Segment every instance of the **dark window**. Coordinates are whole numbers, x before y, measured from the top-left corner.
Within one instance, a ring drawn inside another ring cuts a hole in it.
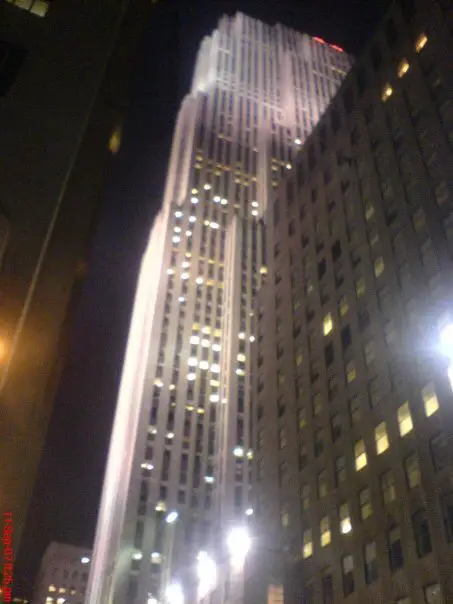
[[[361,67],[359,70],[357,78],[358,88],[360,93],[363,94],[366,88],[367,84],[367,75],[365,67]]]
[[[304,604],[313,604],[315,603],[314,596],[314,587],[312,583],[308,583],[310,584],[305,585],[303,592],[303,600]]]
[[[340,116],[339,112],[337,108],[333,108],[331,114],[332,128],[335,134],[336,133],[337,133],[340,128],[341,125]]]
[[[341,330],[341,338],[343,350],[347,349],[351,344],[352,342],[351,330],[349,325],[344,327]]]
[[[329,569],[329,571],[324,571],[321,579],[322,591],[323,604],[333,604],[334,600],[333,589],[333,578],[331,573]]]
[[[325,359],[326,365],[327,367],[331,365],[333,363],[334,359],[334,353],[333,342],[331,342],[326,346],[325,347]]]
[[[323,259],[318,263],[318,278],[321,279],[324,275],[326,272],[326,268],[327,266],[326,261],[327,260]]]
[[[398,526],[394,526],[388,531],[388,535],[387,539],[388,543],[389,561],[390,568],[393,572],[403,567],[404,563],[404,559],[403,554],[402,547],[400,530]]]
[[[381,64],[382,60],[382,56],[379,48],[377,44],[376,43],[372,45],[371,52],[371,61],[373,66],[376,71],[378,70]]]
[[[400,0],[401,7],[402,13],[405,19],[405,20],[409,22],[414,14],[415,10],[415,4],[414,0]]]
[[[324,449],[324,433],[323,429],[318,429],[315,434],[314,445],[314,451],[315,457],[319,456],[323,453]]]
[[[314,168],[316,164],[315,149],[313,144],[309,146],[308,151],[308,166],[310,170],[314,169]]]
[[[353,106],[353,92],[352,88],[348,88],[344,94],[344,104],[345,110],[348,115],[352,112]]]
[[[446,466],[448,461],[447,444],[445,436],[443,433],[439,433],[431,439],[430,444],[431,455],[434,468],[436,472],[441,470]]]
[[[5,96],[13,83],[24,61],[27,52],[23,49],[3,40],[0,40],[0,96]]]
[[[388,43],[391,48],[395,45],[398,39],[398,32],[392,19],[389,19],[386,25],[386,38]]]
[[[442,508],[444,524],[448,542],[453,542],[453,493],[450,493],[443,496],[442,501]]]
[[[342,252],[341,247],[341,242],[338,240],[337,240],[332,247],[332,257],[333,261],[335,261],[339,259],[341,255]]]
[[[376,543],[372,542],[365,545],[364,550],[364,561],[365,579],[367,584],[370,584],[378,579],[378,571],[377,560]]]
[[[341,437],[342,431],[341,416],[337,413],[331,417],[332,441],[333,439],[334,443],[337,440]]]
[[[344,596],[346,597],[353,593],[355,589],[354,576],[354,563],[352,555],[347,555],[342,558],[342,566],[343,588]]]
[[[413,517],[412,521],[418,556],[422,557],[432,552],[432,548],[429,525],[425,510],[419,510]]]

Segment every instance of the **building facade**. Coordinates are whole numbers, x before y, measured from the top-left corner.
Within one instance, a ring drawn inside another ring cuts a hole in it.
[[[141,602],[162,597],[162,586],[173,577],[192,585],[197,552],[208,546],[209,538],[221,542],[223,530],[235,522],[244,522],[249,505],[251,463],[249,361],[253,337],[252,297],[266,276],[261,217],[282,173],[290,171],[295,153],[321,115],[349,67],[349,58],[341,49],[278,25],[271,27],[240,14],[222,18],[213,34],[203,40],[197,58],[191,93],[184,99],[177,119],[162,208],[155,221],[141,270],[116,412],[100,510],[87,602]],[[164,521],[173,511],[178,513],[178,520],[170,524]]]
[[[453,54],[453,16],[451,2],[396,1],[296,159],[290,175],[283,180],[265,217],[269,278],[258,295],[256,309],[256,343],[253,367],[255,468],[254,527],[256,550],[249,557],[246,601],[251,603],[279,601],[284,586],[285,603],[357,603],[439,604],[453,601],[453,523],[452,506],[453,396],[452,392],[453,336],[453,79],[450,67]]]
[[[62,543],[52,542],[47,548],[43,557],[37,579],[32,604],[83,604],[88,577],[91,557],[91,551],[86,549]]]
[[[151,3],[140,0],[128,2],[117,0],[83,6],[64,0],[54,3],[47,0],[0,1],[0,147],[2,159],[0,170],[0,288],[2,292],[0,303],[0,509],[14,515],[14,548],[18,547],[52,407],[68,334],[85,270],[85,258],[102,194],[104,174],[111,155],[118,150],[121,124],[128,101],[131,65]]]

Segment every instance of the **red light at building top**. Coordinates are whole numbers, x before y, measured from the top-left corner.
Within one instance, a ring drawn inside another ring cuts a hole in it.
[[[337,45],[332,44],[328,44],[325,40],[319,37],[313,37],[313,40],[319,43],[323,44],[327,44],[333,49],[339,52],[345,52],[343,51],[345,50]]]

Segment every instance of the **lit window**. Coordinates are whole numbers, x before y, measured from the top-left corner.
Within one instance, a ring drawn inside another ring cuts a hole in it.
[[[354,451],[355,461],[355,466],[357,472],[364,468],[367,464],[367,457],[366,452],[365,445],[363,440],[360,440],[355,443]]]
[[[320,527],[320,541],[321,547],[325,547],[331,543],[330,521],[328,516],[321,518]]]
[[[303,558],[305,559],[311,557],[313,553],[313,548],[312,533],[311,529],[307,529],[303,534]]]
[[[163,383],[161,379],[157,378],[154,381],[154,385],[157,387],[163,387]]]
[[[385,267],[383,258],[380,256],[375,260],[374,265],[374,271],[376,278],[380,277],[383,272]]]
[[[49,585],[48,591],[51,592],[55,592],[56,590],[56,589],[55,585]]]
[[[191,203],[193,204],[197,204],[199,200],[196,196],[192,196],[191,199]]]
[[[415,49],[417,53],[421,52],[421,51],[425,46],[426,45],[428,40],[427,36],[423,33],[421,34],[420,34],[416,40],[415,45]]]
[[[389,443],[387,431],[385,422],[381,422],[375,429],[375,438],[377,456],[383,453],[389,448]]]
[[[365,218],[368,222],[371,219],[374,214],[374,205],[370,202],[368,202],[365,207]]]
[[[349,504],[345,503],[340,505],[339,516],[340,514],[340,532],[343,534],[349,534],[352,530],[352,526],[349,509],[348,505]]]
[[[413,428],[413,424],[409,406],[409,403],[406,401],[403,405],[399,407],[397,412],[398,416],[399,430],[402,437],[411,432]]]
[[[289,513],[287,509],[286,508],[286,504],[281,511],[281,525],[284,527],[288,527],[289,525]]]
[[[393,94],[393,90],[389,83],[385,85],[382,95],[382,99],[384,102],[388,100],[389,97]]]
[[[350,383],[356,379],[356,372],[355,365],[354,361],[351,361],[347,364],[346,369],[346,379],[348,383]]]
[[[359,299],[365,293],[366,289],[365,280],[364,278],[360,278],[356,283],[356,294]]]
[[[239,353],[237,356],[237,360],[241,362],[245,362],[246,360],[246,355],[242,353]]]
[[[220,366],[217,364],[212,364],[211,367],[211,371],[214,373],[220,373]]]
[[[195,335],[192,335],[190,338],[190,344],[198,345],[200,341],[200,340],[199,336]]]
[[[339,304],[339,312],[342,317],[346,315],[349,309],[348,303],[346,297],[344,296],[341,297]]]
[[[207,183],[205,183],[203,188],[205,189],[203,190],[210,190],[211,188],[211,184]]]
[[[402,59],[399,64],[398,66],[397,73],[399,78],[401,78],[406,74],[409,69],[409,64],[407,60],[406,59]]]
[[[189,373],[187,376],[187,380],[190,381],[194,381],[196,378],[196,374],[194,373]]]
[[[422,396],[424,401],[425,413],[427,417],[429,417],[438,411],[439,407],[439,402],[435,390],[433,381],[429,383],[429,384],[422,389]]]
[[[331,333],[333,329],[333,321],[331,313],[329,313],[324,317],[323,322],[323,333],[325,336]]]
[[[180,241],[180,237],[176,235],[172,237],[172,242],[175,243],[179,243]]]
[[[204,370],[208,370],[209,368],[209,362],[204,360],[205,361],[200,361],[199,366],[200,369]]]
[[[198,363],[197,359],[194,357],[190,357],[187,362],[188,362],[188,365],[192,367],[196,367]]]

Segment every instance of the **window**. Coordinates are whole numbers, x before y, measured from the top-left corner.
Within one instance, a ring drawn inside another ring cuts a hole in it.
[[[424,588],[425,599],[427,604],[443,604],[444,600],[442,594],[440,584],[436,583],[437,584],[432,584]]]
[[[312,530],[308,529],[304,531],[303,536],[303,558],[305,559],[311,557],[313,553],[313,549]]]
[[[351,425],[355,425],[360,421],[361,417],[361,410],[360,403],[358,395],[353,395],[349,401],[349,409],[350,419]]]
[[[395,481],[393,473],[389,470],[381,475],[381,490],[384,503],[388,504],[392,502],[396,499],[396,492]]]
[[[412,522],[417,550],[418,556],[422,557],[432,552],[432,546],[427,515],[425,510],[420,510],[413,515]]]
[[[414,488],[420,485],[421,481],[419,462],[417,454],[413,453],[407,457],[404,461],[404,466],[407,484],[410,489]]]
[[[341,329],[341,339],[343,350],[345,350],[350,346],[352,342],[352,338],[350,326],[348,325]]]
[[[346,379],[347,383],[350,383],[356,379],[356,370],[354,361],[351,361],[347,363],[346,368]]]
[[[383,453],[389,448],[389,443],[387,431],[385,422],[381,422],[375,429],[375,438],[377,456]]]
[[[387,83],[384,87],[383,91],[382,92],[382,99],[384,102],[388,100],[393,93],[393,90],[389,83]]]
[[[364,344],[364,351],[365,363],[368,367],[375,359],[375,352],[374,345],[373,341],[370,341]]]
[[[305,408],[302,408],[298,409],[298,425],[300,430],[302,430],[306,425],[306,412]]]
[[[342,296],[339,302],[339,303],[338,307],[340,316],[342,317],[346,315],[349,309],[349,308],[346,296]]]
[[[281,526],[285,528],[289,526],[289,513],[287,508],[287,504],[283,504],[282,506],[281,513]]]
[[[343,456],[339,456],[334,460],[335,478],[336,486],[338,486],[346,480],[346,458]]]
[[[325,470],[323,470],[318,474],[317,478],[318,490],[318,496],[320,499],[327,495],[328,491],[327,476],[327,474]]]
[[[320,526],[320,541],[321,547],[325,547],[331,543],[330,521],[328,516],[326,516],[321,519]]]
[[[409,69],[409,64],[407,60],[406,59],[402,59],[399,63],[398,65],[397,72],[399,78],[402,78],[406,74]]]
[[[339,413],[335,414],[331,417],[331,426],[332,438],[333,442],[334,442],[340,438],[342,434],[342,426],[341,417]]]
[[[322,407],[322,397],[321,393],[318,392],[313,395],[312,403],[313,409],[313,416],[317,416],[321,413]]]
[[[447,466],[448,460],[447,444],[445,436],[443,433],[439,433],[431,439],[430,444],[431,455],[434,468],[436,472],[441,470]]]
[[[26,56],[26,51],[10,43],[0,39],[0,97],[6,95],[14,82]]]
[[[370,542],[365,545],[364,550],[364,563],[365,579],[367,584],[371,584],[373,582],[378,579],[377,555],[375,542]]]
[[[359,492],[359,503],[361,519],[365,520],[372,515],[373,511],[371,500],[371,492],[369,487],[366,487]]]
[[[413,428],[413,424],[410,409],[407,400],[404,404],[399,407],[397,412],[399,428],[400,436],[403,437],[407,434],[411,432]]]
[[[334,600],[333,579],[332,574],[330,568],[323,571],[321,579],[322,594],[323,604],[333,604]]]
[[[307,604],[315,604],[314,595],[314,583],[312,582],[308,582],[303,588],[303,602]],[[278,602],[283,602],[284,598],[282,593],[280,600],[279,598]]]
[[[415,52],[420,53],[427,43],[428,39],[426,35],[422,32],[417,38],[415,42]]]
[[[342,568],[343,590],[344,596],[346,597],[353,593],[355,589],[354,580],[354,563],[352,555],[347,555],[342,558]]]
[[[308,484],[304,484],[301,491],[302,495],[302,508],[305,512],[310,506],[310,485]]]
[[[385,267],[383,258],[380,256],[375,260],[374,265],[374,271],[376,278],[379,278],[382,274],[384,270]]]
[[[424,403],[425,413],[428,418],[439,410],[439,404],[435,390],[434,382],[429,382],[422,390],[422,396]]]
[[[279,430],[278,435],[279,448],[282,449],[286,448],[287,444],[286,429],[285,427],[281,427]]]
[[[340,525],[340,530],[341,534],[349,534],[352,530],[352,526],[349,508],[347,503],[341,504],[339,509]]]
[[[357,472],[364,468],[367,464],[367,458],[365,446],[364,441],[361,439],[355,443],[354,451],[355,461],[355,466]]]
[[[395,525],[388,532],[387,540],[388,544],[389,559],[389,563],[391,571],[394,572],[399,569],[403,567],[404,563],[403,551],[402,550],[401,536],[399,527]]]
[[[384,325],[384,337],[387,345],[390,345],[394,343],[396,338],[396,331],[395,327],[394,322],[393,320],[388,320]]]
[[[329,314],[326,314],[323,320],[323,332],[324,336],[325,336],[331,333],[333,329],[333,321],[331,313],[327,313]]]
[[[365,293],[366,289],[365,280],[363,277],[356,281],[355,287],[356,291],[357,298],[358,298],[362,297]]]
[[[321,429],[319,429],[315,432],[314,441],[314,453],[315,457],[318,457],[323,453],[324,449],[324,431],[321,427]]]

